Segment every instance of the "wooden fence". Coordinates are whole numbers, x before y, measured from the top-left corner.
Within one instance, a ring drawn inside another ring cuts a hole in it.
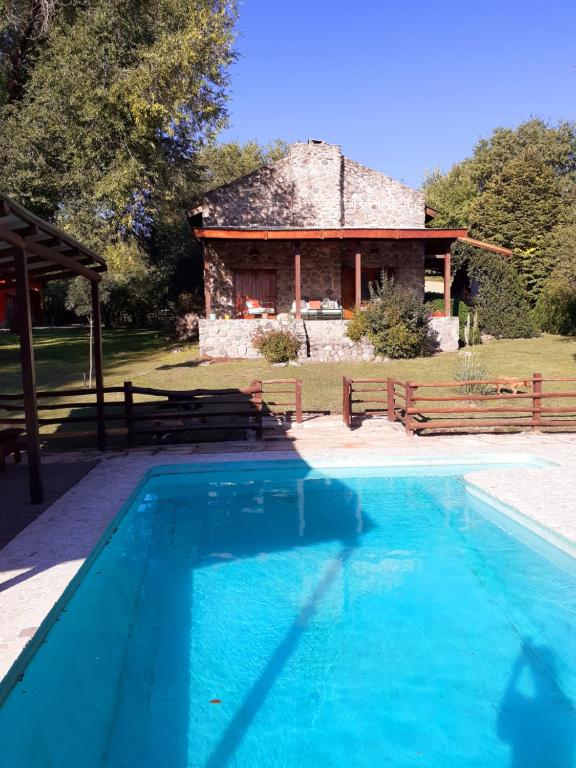
[[[108,437],[115,435],[126,436],[130,445],[138,435],[163,435],[198,431],[233,432],[253,430],[259,440],[263,438],[263,420],[266,415],[293,417],[297,423],[302,423],[302,388],[300,379],[254,380],[247,388],[201,389],[178,391],[135,386],[130,381],[121,386],[105,387],[100,402],[96,389],[74,389],[37,392],[39,419],[39,426],[60,426],[62,430],[42,437],[55,438],[83,438],[97,436],[99,449],[104,449]],[[0,394],[0,426],[14,426],[21,427],[25,424],[22,394]],[[96,430],[83,431],[66,429],[66,425],[95,424]]]
[[[421,431],[476,431],[487,428],[494,429],[528,428],[532,430],[576,428],[576,378],[556,377],[543,377],[540,372],[526,378],[499,378],[483,380],[428,382],[401,382],[394,379],[343,379],[343,421],[350,428],[355,414],[364,416],[385,413],[390,422],[402,422],[408,435]],[[558,387],[567,384],[567,389]]]

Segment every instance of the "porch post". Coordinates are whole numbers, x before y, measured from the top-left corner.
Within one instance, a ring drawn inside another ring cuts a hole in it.
[[[297,244],[294,254],[294,275],[295,297],[295,317],[297,320],[301,320],[301,261],[300,244]]]
[[[204,283],[205,305],[205,313],[207,320],[211,312],[211,297],[209,281],[208,261],[206,244],[204,241],[202,245],[203,257],[203,273]]]
[[[95,280],[91,282],[91,293],[94,347],[94,357],[96,388],[97,435],[97,446],[99,451],[104,451],[106,447],[106,439],[104,397],[103,367],[102,354],[101,312],[99,294],[99,283]]]
[[[24,403],[26,434],[26,445],[29,481],[30,500],[32,504],[41,503],[44,497],[40,465],[41,465],[40,452],[34,356],[32,336],[29,284],[27,265],[27,257],[25,249],[17,247],[14,256],[15,262],[17,317],[21,362],[22,384]]]
[[[451,253],[447,252],[444,257],[444,310],[445,316],[450,317],[451,315]]]
[[[362,257],[360,247],[361,246],[357,245],[355,255],[355,308],[358,312],[361,308],[361,269]]]

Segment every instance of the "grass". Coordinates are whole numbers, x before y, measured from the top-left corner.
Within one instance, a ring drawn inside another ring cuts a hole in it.
[[[151,330],[128,330],[104,331],[105,384],[116,385],[128,380],[140,385],[171,389],[213,388],[243,386],[257,378],[300,377],[303,383],[303,403],[305,410],[341,412],[342,377],[393,377],[403,380],[452,380],[459,354],[441,354],[434,357],[384,363],[314,363],[278,368],[263,361],[238,360],[201,366],[197,344],[176,344],[164,334]],[[475,353],[485,363],[490,376],[526,376],[541,370],[544,375],[576,376],[576,338],[545,335],[535,339],[495,341],[477,348]],[[63,331],[35,331],[35,348],[38,389],[56,389],[82,385],[84,372],[88,371],[88,333],[86,328],[75,328]],[[0,392],[16,392],[21,390],[18,344],[17,336],[0,332]]]

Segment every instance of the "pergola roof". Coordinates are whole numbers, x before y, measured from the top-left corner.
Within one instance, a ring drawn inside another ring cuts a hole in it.
[[[264,228],[252,227],[206,227],[204,228],[194,228],[194,234],[199,239],[268,240],[314,240],[318,239],[355,240],[369,239],[378,240],[422,240],[426,242],[426,250],[428,254],[445,253],[453,242],[459,241],[503,255],[511,255],[511,250],[481,241],[469,238],[467,229],[419,228],[407,229],[365,228],[349,228],[345,227],[328,229],[318,228],[310,228],[268,227]]]
[[[23,248],[26,253],[29,279],[43,281],[81,276],[97,283],[101,278],[99,273],[107,270],[105,260],[68,235],[42,220],[0,192],[0,281],[9,283],[15,280],[15,257]]]

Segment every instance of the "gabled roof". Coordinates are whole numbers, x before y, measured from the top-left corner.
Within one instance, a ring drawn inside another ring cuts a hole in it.
[[[26,251],[28,271],[30,279],[42,281],[82,276],[92,281],[101,280],[100,272],[106,271],[107,267],[104,259],[65,233],[39,218],[4,194],[0,193],[0,279],[9,283],[15,278],[15,258],[22,248]]]

